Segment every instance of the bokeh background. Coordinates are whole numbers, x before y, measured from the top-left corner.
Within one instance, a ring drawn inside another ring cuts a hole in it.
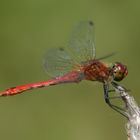
[[[125,80],[120,83],[129,89],[131,89],[132,94],[140,105],[139,83],[140,61],[140,0],[105,0],[72,0],[68,1],[64,0],[19,0],[1,0],[0,5],[0,78],[0,89],[2,90],[9,87],[22,84],[43,81],[50,78],[45,72],[42,65],[44,55],[47,49],[63,45],[67,40],[74,25],[80,21],[92,19],[95,22],[97,55],[99,57],[114,52],[119,52],[112,57],[104,60],[110,62],[121,61],[127,65],[129,70],[129,75]],[[0,139],[5,140],[118,140],[122,140],[126,139],[125,126],[126,120],[117,113],[109,108],[104,102],[102,84],[84,81],[79,84],[71,84],[55,86],[29,91],[23,94],[11,97],[6,97],[0,98]]]

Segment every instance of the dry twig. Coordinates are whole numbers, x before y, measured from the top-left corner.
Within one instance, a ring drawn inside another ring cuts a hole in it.
[[[137,104],[133,97],[128,94],[128,90],[127,90],[123,87],[119,85],[115,84],[113,85],[115,88],[116,92],[120,94],[121,98],[123,101],[125,106],[125,110],[124,114],[128,117],[128,121],[126,127],[127,132],[128,140],[140,140],[140,109]]]

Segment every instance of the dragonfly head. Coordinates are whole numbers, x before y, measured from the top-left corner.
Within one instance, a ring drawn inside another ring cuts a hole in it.
[[[112,72],[113,78],[115,81],[120,81],[127,76],[128,73],[127,66],[122,64],[118,62],[114,63],[114,64],[112,68]]]

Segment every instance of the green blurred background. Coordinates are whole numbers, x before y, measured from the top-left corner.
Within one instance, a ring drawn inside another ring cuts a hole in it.
[[[0,55],[0,89],[2,90],[12,86],[46,80],[50,78],[50,77],[46,75],[42,66],[43,57],[47,49],[63,45],[67,40],[70,33],[76,23],[83,20],[94,20],[96,27],[96,38],[97,56],[102,56],[112,52],[118,52],[116,56],[104,60],[110,62],[120,61],[128,65],[129,75],[121,84],[131,90],[133,95],[140,105],[139,85],[140,57],[140,0],[105,0],[73,0],[69,1],[63,0],[25,0],[21,1],[17,0],[2,0],[0,3]],[[68,84],[33,90],[17,96],[0,98],[0,139],[5,140],[119,140],[124,140],[126,137],[124,125],[126,121],[123,117],[109,108],[104,102],[102,84],[84,81],[79,84]]]

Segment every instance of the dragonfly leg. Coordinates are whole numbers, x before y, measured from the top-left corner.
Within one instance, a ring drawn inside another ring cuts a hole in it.
[[[125,115],[125,110],[115,105],[114,105],[110,102],[109,91],[109,85],[104,83],[103,85],[104,91],[104,97],[105,101],[112,109],[116,111],[120,114],[127,118],[128,118],[126,114]]]
[[[116,89],[120,86],[119,84],[113,81],[112,83],[111,81],[112,86]],[[124,88],[126,92],[130,92],[132,90],[128,89],[127,89],[123,87]],[[121,87],[122,87],[122,86],[121,85]]]
[[[110,101],[112,99],[117,99],[121,98],[120,94],[119,96],[108,97]],[[108,93],[114,93],[116,91],[113,89],[109,90],[108,89]]]
[[[122,98],[122,96],[120,95],[117,96],[109,97],[109,100],[114,99]],[[116,88],[119,86],[117,83],[113,82],[112,81],[112,85],[115,89]],[[110,89],[109,88],[108,93],[113,93],[117,91],[114,89]],[[132,90],[124,89],[128,92],[130,92]]]
[[[108,92],[115,92],[115,90],[113,89],[109,89]]]

